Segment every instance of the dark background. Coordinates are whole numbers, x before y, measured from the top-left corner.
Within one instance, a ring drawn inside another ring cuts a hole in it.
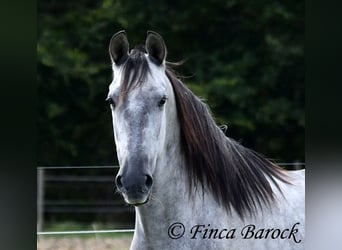
[[[38,0],[37,19],[37,166],[88,166],[117,165],[110,109],[105,101],[112,76],[108,47],[111,36],[119,30],[126,30],[131,47],[144,43],[147,29],[155,31],[163,35],[168,51],[168,60],[174,62],[185,60],[184,64],[176,69],[190,88],[208,103],[218,124],[228,124],[227,135],[239,141],[245,146],[253,149],[278,162],[304,162],[304,130],[305,126],[304,103],[304,1],[236,1],[232,0],[188,1],[183,0],[163,1],[134,1],[130,0],[78,1]],[[96,221],[113,222],[119,227],[133,227],[133,209],[124,204],[123,200],[118,194],[114,194],[114,179],[117,169],[60,170],[45,170],[44,215],[45,222],[68,221]],[[89,181],[83,181],[85,176]]]
[[[108,48],[109,40],[114,33],[125,28],[131,47],[144,42],[147,30],[154,30],[162,35],[168,48],[168,61],[186,60],[184,64],[176,69],[182,75],[186,77],[184,81],[195,93],[205,99],[211,108],[218,124],[228,124],[227,135],[279,162],[304,161],[304,130],[305,126],[304,107],[304,2],[295,0],[281,1],[237,1],[233,0],[187,1],[183,0],[161,1],[132,1],[128,0],[78,1],[45,0],[38,2],[37,53],[38,111],[37,128],[38,132],[37,149],[37,164],[41,166],[78,165],[117,165],[109,105],[104,102],[112,76]]]
[[[1,238],[2,246],[8,249],[36,249],[36,176],[37,158],[37,109],[36,105],[39,100],[37,94],[36,65],[37,60],[36,49],[38,20],[37,15],[37,2],[33,1],[1,2],[1,26],[4,33],[0,42],[2,82],[0,86],[1,135],[1,170],[0,174],[1,200],[0,214],[2,223]],[[307,201],[307,209],[306,213],[307,223],[307,245],[313,250],[318,250],[330,243],[331,249],[336,248],[341,245],[339,224],[341,223],[341,187],[342,117],[339,112],[342,105],[340,95],[342,91],[340,63],[342,58],[342,36],[340,24],[341,20],[340,10],[341,2],[335,0],[321,1],[309,1],[305,2],[305,50],[306,114],[306,145],[305,155],[307,171]],[[318,193],[317,189],[322,189],[325,193]],[[336,193],[332,192],[332,187],[335,187]],[[322,201],[323,196],[326,200]]]

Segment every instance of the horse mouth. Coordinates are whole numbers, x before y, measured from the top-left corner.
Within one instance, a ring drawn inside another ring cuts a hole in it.
[[[124,199],[127,204],[135,206],[140,206],[146,204],[149,200],[149,195],[129,195],[126,193],[127,194],[123,194]]]
[[[147,198],[144,202],[132,203],[129,204],[135,206],[137,207],[145,204],[149,201],[149,198]]]

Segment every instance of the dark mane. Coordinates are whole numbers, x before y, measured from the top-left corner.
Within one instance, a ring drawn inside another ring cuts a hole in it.
[[[275,199],[273,190],[270,183],[272,183],[280,190],[277,180],[288,183],[285,172],[279,167],[258,153],[244,147],[232,139],[225,136],[221,129],[217,126],[207,106],[186,87],[177,77],[171,68],[167,65],[166,74],[172,85],[175,94],[178,116],[181,128],[181,145],[184,158],[186,162],[185,166],[188,179],[190,194],[194,194],[199,185],[204,190],[209,190],[217,202],[229,212],[234,209],[241,218],[247,213],[252,215],[256,209],[263,207],[263,205],[270,206]],[[124,77],[121,90],[123,94],[141,83],[146,78],[146,74],[150,72],[147,61],[142,50],[136,50],[136,52],[132,51],[124,65]]]
[[[168,69],[166,73],[172,84],[176,99],[178,116],[180,120],[182,146],[186,162],[190,191],[195,188],[200,184],[203,189],[209,188],[217,202],[231,212],[231,206],[242,218],[245,213],[253,214],[253,211],[264,204],[269,206],[274,200],[274,194],[268,179],[280,190],[277,180],[289,183],[286,179],[286,175],[281,168],[268,160],[260,154],[244,147],[232,139],[225,136],[223,132],[216,124],[207,106],[186,87],[174,74],[172,70]]]

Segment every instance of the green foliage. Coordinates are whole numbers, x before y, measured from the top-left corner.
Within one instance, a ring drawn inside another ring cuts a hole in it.
[[[231,0],[187,1],[183,0],[159,1],[106,0],[102,1],[63,1],[51,0],[38,2],[38,42],[37,46],[38,64],[38,147],[38,165],[45,165],[90,165],[115,164],[115,151],[109,106],[104,101],[112,75],[108,51],[109,38],[118,30],[126,29],[131,45],[143,43],[147,30],[155,30],[162,35],[168,48],[168,57],[171,62],[186,59],[185,64],[175,70],[185,76],[184,82],[197,94],[207,100],[218,123],[228,125],[227,135],[241,141],[245,145],[265,154],[269,157],[285,161],[304,160],[304,54],[303,49],[304,21],[304,2],[291,0],[287,1],[245,1]]]

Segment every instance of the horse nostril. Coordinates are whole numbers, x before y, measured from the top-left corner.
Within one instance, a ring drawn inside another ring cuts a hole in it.
[[[116,185],[118,189],[121,189],[123,186],[122,182],[122,178],[121,175],[119,175],[117,176],[115,182],[116,180]]]
[[[153,183],[153,178],[149,175],[145,175],[145,184],[147,188],[151,188],[151,187]]]

